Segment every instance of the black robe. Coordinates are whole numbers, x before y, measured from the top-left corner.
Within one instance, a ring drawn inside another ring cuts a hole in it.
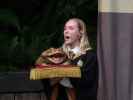
[[[89,50],[85,53],[87,54],[84,54],[71,61],[71,63],[77,65],[77,64],[80,59],[83,63],[83,66],[81,68],[81,73],[82,77],[80,78],[70,78],[70,80],[72,84],[76,91],[76,95],[77,99],[75,100],[97,100],[97,96],[98,80],[98,70],[97,57],[96,53],[91,50]],[[59,95],[58,100],[68,100],[66,95],[65,88],[62,87],[64,86],[60,86],[59,93]],[[44,80],[42,81],[44,81],[45,91],[48,98],[48,100],[51,98],[49,98],[51,93],[52,88],[50,86],[48,81]],[[45,83],[48,82],[47,84]]]
[[[89,50],[85,53],[87,54],[84,54],[79,57],[78,57],[72,61],[73,62],[71,63],[76,65],[80,59],[83,62],[83,66],[81,68],[81,75],[82,75],[80,79],[76,78],[78,79],[72,78],[74,79],[70,79],[72,84],[74,87],[76,91],[77,100],[97,100],[97,96],[98,80],[98,70],[97,57],[96,53],[90,50]]]

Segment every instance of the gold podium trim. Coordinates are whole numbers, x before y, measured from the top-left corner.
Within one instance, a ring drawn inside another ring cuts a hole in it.
[[[81,74],[80,67],[77,66],[73,67],[69,67],[71,66],[67,67],[51,67],[39,68],[35,68],[31,69],[30,74],[30,80],[36,80],[50,78],[64,77],[68,77],[79,78],[81,77]]]

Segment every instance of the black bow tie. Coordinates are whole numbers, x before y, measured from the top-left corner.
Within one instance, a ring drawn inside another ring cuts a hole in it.
[[[74,59],[75,55],[73,51],[69,51],[68,54],[68,58],[70,59]]]

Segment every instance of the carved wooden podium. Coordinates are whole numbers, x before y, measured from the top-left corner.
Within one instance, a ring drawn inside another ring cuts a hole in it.
[[[36,80],[50,78],[66,77],[80,78],[81,76],[80,67],[75,65],[49,65],[45,66],[42,68],[37,67],[32,69],[31,68],[30,75],[30,79],[32,80]]]

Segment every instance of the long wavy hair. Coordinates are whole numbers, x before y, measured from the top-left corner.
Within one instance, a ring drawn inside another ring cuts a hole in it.
[[[67,21],[67,22],[71,20],[75,21],[75,23],[76,21],[79,27],[79,29],[81,33],[80,46],[79,46],[82,53],[80,54],[78,55],[80,55],[88,50],[92,49],[91,48],[88,38],[87,34],[86,25],[84,21],[78,18],[72,18]],[[66,45],[65,46],[65,42],[62,47],[65,53],[68,54],[70,47]]]

